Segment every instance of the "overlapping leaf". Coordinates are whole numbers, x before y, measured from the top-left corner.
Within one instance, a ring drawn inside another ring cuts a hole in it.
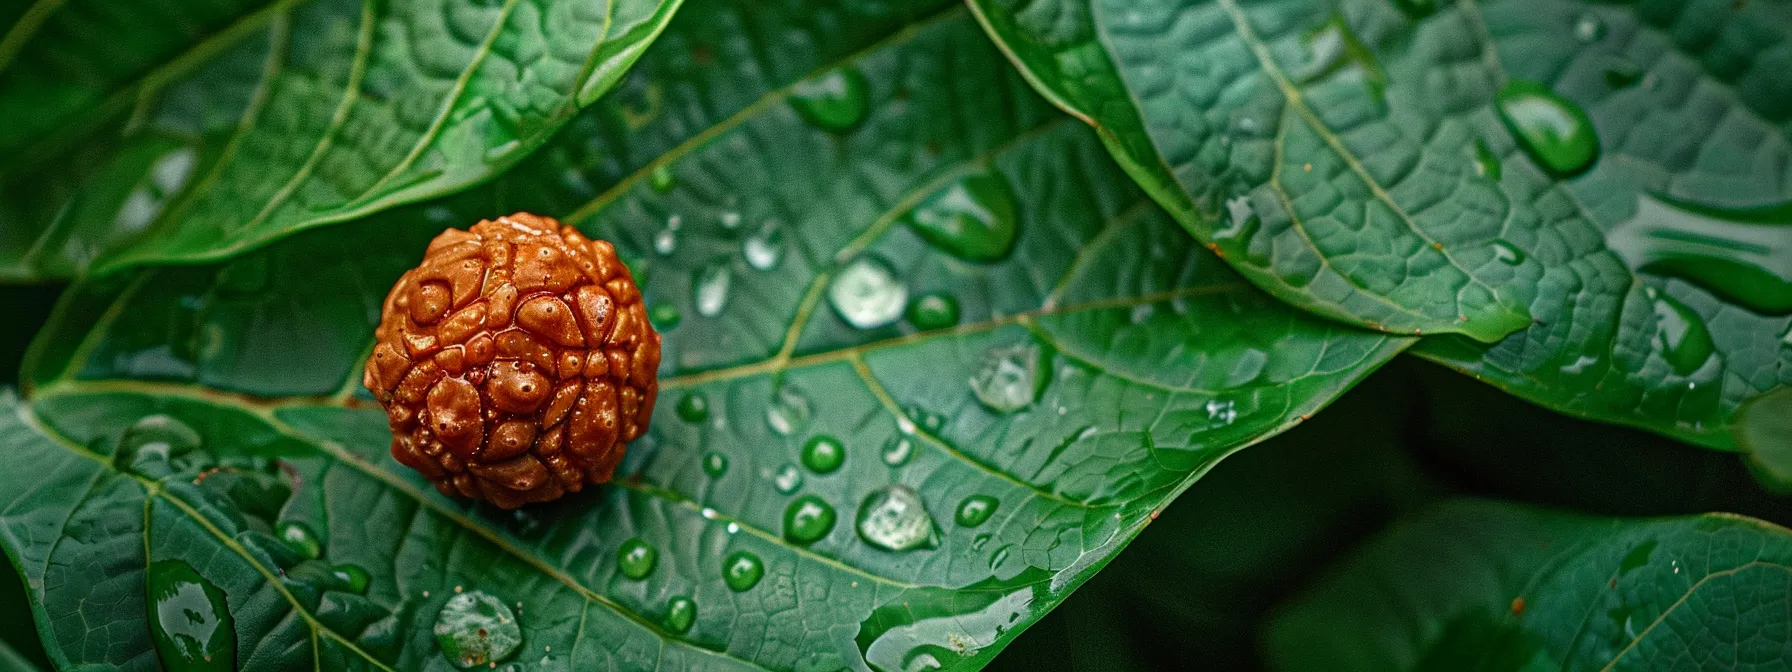
[[[1300,421],[1411,342],[1313,319],[1260,294],[1180,232],[1108,158],[1093,135],[1034,96],[962,10],[949,8],[908,25],[902,13],[787,11],[742,2],[683,13],[610,102],[594,106],[535,157],[489,188],[359,223],[304,233],[221,265],[147,270],[75,287],[34,353],[30,401],[10,403],[7,455],[35,468],[9,471],[1,492],[37,492],[0,519],[0,526],[44,604],[59,661],[149,665],[140,615],[143,556],[184,558],[226,591],[239,622],[239,655],[323,666],[445,666],[428,633],[437,609],[457,590],[481,590],[517,605],[525,639],[520,661],[550,669],[682,667],[828,669],[982,662],[1115,554],[1159,509],[1226,453]],[[615,483],[514,515],[446,499],[390,459],[384,414],[358,394],[358,371],[385,288],[437,230],[517,208],[557,215],[617,244],[635,269],[667,343],[661,398],[650,434],[632,446]],[[280,517],[306,521],[325,537],[324,560],[363,567],[373,578],[365,596],[348,596],[278,572],[278,559],[235,540],[265,524],[196,492],[190,475],[148,479],[116,468],[116,437],[139,419],[159,412],[196,428],[212,455],[277,458],[296,483]],[[1005,257],[971,262],[921,238],[907,212],[969,179],[1011,196],[1017,236]],[[910,298],[936,294],[957,300],[955,325],[912,318],[874,326],[829,291],[875,257]],[[860,507],[891,487],[909,488],[930,518],[928,544],[896,552],[887,536],[857,530]],[[783,518],[801,497],[833,509],[838,521],[816,540],[798,540]],[[825,434],[847,447],[838,471],[805,468],[800,446]],[[633,580],[619,570],[618,549],[632,537],[659,551],[651,574]],[[764,577],[746,588],[729,585],[723,566],[740,553],[760,561]],[[1034,371],[1032,387],[979,376],[991,368]],[[959,519],[960,505],[983,496],[994,515]],[[688,631],[670,613],[681,598],[696,606]]]
[[[0,145],[0,279],[60,278],[137,263],[214,259],[304,229],[447,193],[501,172],[541,143],[578,110],[610,89],[670,19],[678,1],[440,0],[237,0],[205,2],[42,1],[25,8],[0,37],[0,105],[6,119]]]
[[[1261,287],[1307,310],[1399,333],[1458,333],[1424,341],[1419,353],[1571,414],[1642,426],[1708,446],[1730,448],[1728,422],[1745,399],[1792,381],[1792,290],[1788,112],[1792,107],[1788,3],[1587,4],[1579,2],[1219,1],[979,0],[972,3],[990,32],[1047,96],[1097,127],[1122,164],[1180,221]],[[1591,169],[1541,163],[1498,109],[1498,95],[1537,82],[1563,97],[1542,137],[1573,130],[1576,109],[1588,115],[1598,142]]]
[[[1581,670],[1780,669],[1792,658],[1792,623],[1785,606],[1792,598],[1792,532],[1758,520],[1722,514],[1663,519],[1613,519],[1547,512],[1484,502],[1462,502],[1436,509],[1388,532],[1289,608],[1270,626],[1269,653],[1280,670],[1543,669]]]

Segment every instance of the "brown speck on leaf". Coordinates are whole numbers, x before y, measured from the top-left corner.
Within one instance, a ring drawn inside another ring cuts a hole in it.
[[[1526,607],[1526,603],[1523,597],[1517,597],[1513,599],[1510,607],[1511,611],[1514,615],[1522,615]]]

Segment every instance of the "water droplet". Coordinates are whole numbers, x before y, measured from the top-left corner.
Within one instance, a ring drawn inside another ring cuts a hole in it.
[[[936,330],[957,325],[960,318],[960,308],[957,300],[949,294],[933,293],[920,296],[911,301],[907,309],[907,320],[918,329],[924,331]]]
[[[729,463],[727,457],[720,453],[716,452],[708,452],[703,456],[702,470],[711,478],[719,478],[726,474]]]
[[[1676,299],[1651,287],[1646,287],[1644,291],[1646,297],[1651,300],[1656,320],[1655,346],[1677,375],[1685,376],[1696,372],[1715,352],[1714,342],[1703,319],[1694,311]]]
[[[1044,377],[1040,375],[1040,348],[1032,343],[1022,343],[1014,345],[994,347],[987,352],[979,368],[970,379],[971,388],[978,400],[989,410],[1003,414],[1016,412],[1031,405],[1043,388]]]
[[[1010,555],[1012,545],[1002,545],[990,556],[989,563],[990,570],[994,570],[1002,565]]]
[[[802,447],[801,459],[805,467],[818,474],[830,473],[839,469],[845,458],[845,446],[836,438],[825,434],[812,437]]]
[[[916,490],[904,485],[890,484],[872,491],[862,502],[857,515],[857,531],[866,542],[883,549],[893,551],[905,551],[932,545],[934,534],[934,524]]]
[[[323,546],[321,540],[313,529],[306,523],[296,520],[285,520],[279,522],[275,527],[275,534],[289,549],[309,559],[321,558]]]
[[[835,525],[837,514],[829,504],[815,495],[804,495],[794,500],[787,506],[783,519],[785,539],[797,544],[808,545],[826,536]]]
[[[798,83],[792,89],[790,104],[806,121],[824,130],[837,133],[849,131],[863,121],[869,110],[869,87],[863,74],[852,68],[840,68]]]
[[[767,408],[766,418],[768,427],[774,432],[783,436],[789,436],[807,427],[812,415],[811,403],[806,395],[800,389],[790,385],[786,385],[779,388],[774,394],[773,398]]]
[[[154,561],[147,569],[145,579],[148,601],[148,617],[154,647],[164,669],[174,672],[224,671],[236,669],[236,636],[234,620],[224,592],[182,560]]]
[[[369,585],[371,578],[367,571],[361,567],[351,564],[341,564],[330,567],[329,571],[335,588],[358,594],[364,593]]]
[[[907,462],[913,452],[913,441],[906,436],[896,436],[886,441],[881,452],[882,461],[887,465],[894,467],[899,466]]]
[[[921,237],[948,254],[969,261],[987,263],[1005,258],[1013,248],[1019,232],[1016,198],[1007,180],[998,173],[984,172],[966,176],[930,196],[908,214],[908,222]]]
[[[1573,32],[1575,39],[1584,44],[1589,44],[1597,41],[1604,36],[1606,29],[1604,22],[1597,16],[1591,13],[1585,13],[1578,17],[1573,27]]]
[[[1503,172],[1503,167],[1500,159],[1487,144],[1483,139],[1477,139],[1474,146],[1474,155],[1473,162],[1477,175],[1488,179],[1497,183],[1501,179]]]
[[[899,429],[905,434],[911,434],[916,428],[916,422],[920,429],[928,433],[937,435],[946,420],[942,414],[934,413],[918,405],[912,405],[904,410],[906,416],[913,420],[906,423],[899,422]]]
[[[794,465],[786,464],[780,467],[773,478],[774,488],[781,494],[792,494],[801,487],[804,481],[802,473]]]
[[[189,426],[172,416],[157,414],[141,418],[122,433],[113,461],[119,468],[150,477],[160,477],[177,470],[174,461],[197,450],[203,441],[200,435]]]
[[[743,592],[751,589],[761,580],[764,574],[764,565],[759,557],[749,552],[742,551],[731,554],[725,559],[723,567],[723,575],[726,585],[735,592]]]
[[[464,669],[500,662],[514,654],[522,643],[522,634],[517,620],[509,606],[491,595],[479,590],[460,592],[447,601],[438,613],[433,629],[436,640],[445,657],[455,666]]]
[[[742,220],[742,215],[738,212],[729,210],[723,212],[718,215],[718,224],[725,229],[732,230],[738,228]],[[730,199],[730,206],[734,202]]]
[[[1235,421],[1237,414],[1234,401],[1228,400],[1221,400],[1216,399],[1205,402],[1204,408],[1208,416],[1210,426],[1226,426]]]
[[[651,574],[656,565],[658,552],[655,548],[639,537],[627,539],[620,547],[617,554],[618,565],[622,574],[629,579],[640,580]]]
[[[714,317],[720,314],[727,304],[732,277],[731,270],[725,262],[719,262],[707,266],[699,270],[693,279],[694,303],[697,313],[705,317]]]
[[[656,330],[664,332],[676,327],[682,321],[682,314],[675,304],[667,303],[657,303],[649,309],[649,318]]]
[[[701,423],[709,417],[709,411],[707,397],[702,391],[692,391],[682,395],[675,408],[676,415],[685,422],[694,423]]]
[[[1600,149],[1595,127],[1585,111],[1573,102],[1534,82],[1513,80],[1502,89],[1497,98],[1497,104],[1502,119],[1524,149],[1544,171],[1558,178],[1572,177],[1590,168],[1597,157]]]
[[[653,168],[649,176],[649,182],[652,189],[660,193],[668,193],[676,187],[677,179],[669,164],[662,164]]]
[[[681,634],[689,631],[694,623],[697,613],[695,602],[691,598],[682,596],[673,598],[668,602],[667,613],[664,622],[665,627],[671,632]]]
[[[1213,242],[1227,253],[1248,253],[1248,243],[1259,227],[1260,220],[1249,197],[1241,195],[1227,200],[1224,204],[1227,212],[1224,226],[1215,229],[1212,234]]]
[[[1525,252],[1506,240],[1495,240],[1492,245],[1497,260],[1508,265],[1518,265],[1523,263],[1526,258]]]
[[[1759,314],[1792,314],[1792,203],[1746,209],[1724,209],[1646,195],[1639,198],[1635,217],[1614,227],[1607,235],[1607,245],[1634,269],[1681,278]]]
[[[962,500],[956,512],[956,521],[960,526],[973,528],[979,526],[985,522],[992,516],[999,506],[999,501],[993,497],[982,495],[973,495]]]
[[[743,255],[749,266],[758,271],[768,271],[777,267],[784,253],[785,243],[782,227],[774,220],[768,220],[760,231],[746,238],[742,243]]]
[[[866,255],[856,259],[846,266],[834,280],[829,290],[829,301],[836,313],[848,324],[859,329],[870,329],[891,324],[901,316],[908,298],[908,289],[888,263],[877,257]]]
[[[677,236],[676,229],[670,227],[661,230],[655,234],[653,245],[654,250],[659,254],[663,256],[669,256],[677,249]]]

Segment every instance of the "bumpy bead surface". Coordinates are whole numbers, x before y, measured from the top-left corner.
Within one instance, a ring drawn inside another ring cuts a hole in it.
[[[487,501],[506,509],[552,500],[610,478],[629,442],[646,431],[657,394],[661,339],[649,324],[638,287],[609,242],[588,238],[550,218],[520,213],[477,223],[467,231],[448,229],[431,242],[419,267],[404,274],[386,298],[374,348],[365,367],[364,383],[388,412],[394,459],[425,474],[442,492]]]

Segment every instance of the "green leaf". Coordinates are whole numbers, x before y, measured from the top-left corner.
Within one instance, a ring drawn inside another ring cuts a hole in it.
[[[1729,449],[1731,417],[1747,398],[1792,381],[1792,206],[1792,184],[1780,178],[1792,156],[1786,122],[1792,111],[1792,71],[1783,66],[1792,6],[1785,2],[1699,3],[1674,11],[1646,3],[1590,4],[1570,0],[1419,3],[1355,0],[1254,3],[1219,1],[973,0],[986,27],[1048,97],[1098,128],[1116,156],[1158,201],[1256,284],[1306,310],[1398,333],[1445,334],[1422,342],[1416,352],[1542,404],[1576,415],[1640,426],[1703,445]]]
[[[518,660],[582,669],[704,666],[823,669],[869,664],[893,670],[925,659],[976,667],[1113,557],[1161,508],[1227,453],[1300,422],[1412,341],[1313,319],[1257,292],[1186,236],[1110,160],[1093,135],[1033,95],[962,10],[947,8],[910,23],[905,12],[816,15],[745,0],[683,12],[612,99],[587,110],[544,150],[488,188],[344,226],[306,232],[223,264],[147,269],[72,287],[32,355],[31,398],[0,433],[34,469],[0,470],[0,493],[40,492],[0,521],[41,597],[58,661],[148,665],[148,634],[138,618],[145,541],[154,559],[181,558],[227,593],[239,629],[238,658],[281,650],[293,661],[408,669],[444,664],[429,628],[454,589],[485,591],[516,607],[525,639]],[[661,395],[650,434],[632,445],[614,483],[514,514],[446,498],[390,458],[386,416],[358,388],[382,294],[434,233],[519,207],[556,215],[618,245],[665,320]],[[160,413],[201,435],[200,457],[277,460],[294,485],[280,517],[305,522],[323,538],[323,562],[356,564],[370,575],[364,604],[267,569],[282,555],[226,542],[261,528],[265,503],[203,506],[181,459],[132,458],[175,473],[159,480],[118,472],[114,446],[130,425]],[[1015,239],[1006,258],[973,262],[926,243],[906,213],[968,176],[1005,183],[1014,197]],[[840,278],[874,279],[887,272],[909,296],[953,296],[958,323],[924,331],[900,320],[867,328],[886,308],[832,290]],[[860,507],[891,486],[910,487],[931,519],[929,543],[904,551],[888,529],[858,533]],[[98,517],[121,526],[103,550],[74,544],[36,521],[89,521],[83,508],[103,504],[136,512]],[[864,118],[843,126],[830,100],[793,101],[848,70],[863,78]],[[791,541],[785,513],[797,501],[820,502],[837,521],[810,543]],[[40,573],[72,549],[110,568],[83,581],[47,582]],[[846,448],[840,465],[806,471],[802,446],[825,434]],[[994,354],[1034,378],[972,383]],[[979,495],[995,501],[994,515],[973,525],[957,523],[959,504]],[[652,546],[656,561],[621,567],[620,550]],[[86,608],[122,621],[99,633],[82,626]],[[764,567],[757,582],[730,568],[744,552]],[[160,541],[158,529],[191,529],[178,543]]]
[[[1716,665],[1733,669],[1780,669],[1792,655],[1792,624],[1785,616],[1787,593],[1792,590],[1792,532],[1771,524],[1726,513],[1663,519],[1612,519],[1543,511],[1489,502],[1461,502],[1436,508],[1387,532],[1289,607],[1269,626],[1267,644],[1276,668],[1284,670],[1544,669],[1555,670],[1663,670]]]
[[[679,0],[630,0],[607,2],[444,0],[236,0],[168,5],[106,0],[38,0],[0,35],[0,103],[9,120],[0,133],[0,279],[62,278],[135,264],[220,258],[303,229],[350,219],[456,190],[500,173],[538,146],[579,109],[609,90],[671,18]]]

